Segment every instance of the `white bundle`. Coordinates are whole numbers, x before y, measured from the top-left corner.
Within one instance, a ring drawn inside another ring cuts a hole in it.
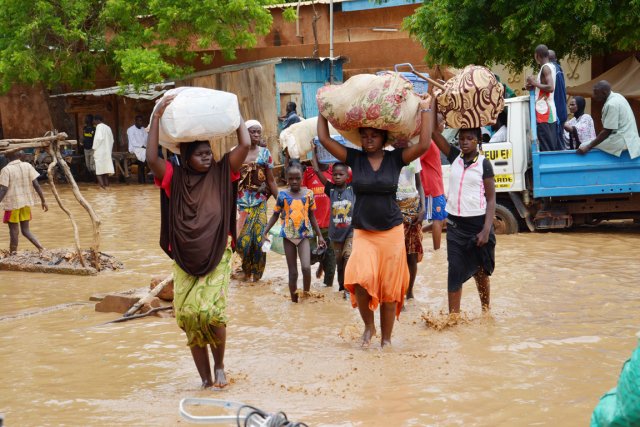
[[[306,119],[294,124],[282,131],[279,137],[280,143],[282,149],[287,149],[290,157],[294,159],[298,159],[307,155],[313,148],[313,139],[317,137],[317,117]],[[329,130],[330,134],[338,134],[338,131],[329,123]]]
[[[241,117],[237,96],[232,93],[199,87],[179,87],[166,92],[163,96],[177,95],[166,109],[160,121],[159,128],[159,143],[174,153],[180,153],[179,144],[185,142],[190,142],[198,140],[206,140],[213,143],[235,131],[240,125]]]

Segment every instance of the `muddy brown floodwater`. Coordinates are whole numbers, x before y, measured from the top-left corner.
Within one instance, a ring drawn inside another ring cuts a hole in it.
[[[482,318],[474,283],[468,282],[464,287],[463,308],[470,322],[439,331],[427,327],[422,318],[424,312],[438,313],[446,307],[446,249],[433,253],[429,234],[423,240],[428,250],[420,267],[415,289],[416,299],[408,304],[393,332],[394,348],[380,352],[378,343],[368,350],[359,349],[360,317],[334,288],[325,288],[314,278],[312,288],[320,294],[297,305],[289,303],[284,258],[271,252],[263,281],[254,285],[231,282],[226,368],[233,385],[223,392],[202,391],[183,334],[172,319],[149,318],[99,327],[95,326],[119,316],[114,313],[96,313],[88,300],[93,293],[147,286],[151,275],[169,274],[171,264],[158,245],[159,228],[158,191],[150,186],[115,186],[106,194],[86,185],[81,188],[102,219],[102,250],[124,262],[126,269],[90,277],[0,272],[0,361],[2,368],[0,408],[7,426],[64,425],[187,425],[178,415],[178,402],[185,397],[212,397],[244,402],[272,412],[284,410],[291,419],[317,426],[440,426],[457,425],[500,426],[546,425],[585,426],[600,396],[615,384],[621,367],[637,344],[640,265],[638,226],[619,224],[561,232],[498,236],[497,267],[492,280],[492,318]],[[72,247],[72,228],[50,196],[48,214],[34,209],[32,228],[45,247]],[[90,242],[90,222],[79,206],[73,206],[86,247]],[[8,247],[8,230],[1,226],[0,247]],[[72,201],[71,191],[64,188],[62,198]],[[215,415],[212,409],[197,413]],[[19,248],[29,248],[23,238]]]

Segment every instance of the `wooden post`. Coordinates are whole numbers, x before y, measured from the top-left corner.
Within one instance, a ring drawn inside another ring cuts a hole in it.
[[[99,251],[100,239],[100,219],[90,205],[82,195],[68,166],[62,157],[56,141],[51,144],[54,145],[53,150],[57,158],[63,169],[65,176],[71,185],[73,193],[77,200],[88,213],[92,222],[93,230],[93,243],[92,250],[94,257],[94,266],[98,272],[100,269]]]
[[[112,94],[113,106],[114,104],[115,123],[116,139],[116,143],[117,151],[123,151],[123,149],[121,145],[120,126],[119,117],[119,109],[118,96]]]
[[[53,135],[49,135],[44,137],[31,139],[10,139],[0,140],[0,154],[8,153],[18,151],[24,148],[37,147],[47,148],[52,156],[54,161],[62,167],[65,176],[71,185],[73,193],[77,200],[88,213],[92,222],[93,230],[93,243],[92,250],[94,257],[94,266],[97,271],[100,271],[100,254],[99,250],[100,242],[100,219],[90,205],[82,195],[72,174],[59,149],[60,145],[70,142],[76,143],[76,141],[65,141],[67,137],[67,133],[56,133],[54,130]],[[54,195],[59,203],[64,212],[68,212],[62,206],[52,181],[51,180],[54,191]],[[76,235],[77,249],[79,249],[79,239]],[[76,227],[72,218],[72,224],[74,224],[74,234]],[[82,256],[80,253],[80,258],[82,262]],[[51,166],[49,171],[52,172]]]
[[[57,191],[54,180],[54,169],[58,162],[57,158],[53,145],[49,145],[48,150],[52,157],[52,161],[48,168],[48,180],[51,186],[52,191],[57,202],[59,206],[65,213],[69,218],[73,226],[74,238],[76,249],[78,256],[83,267],[87,267],[85,261],[82,255],[78,227],[71,212],[64,206],[60,197]]]

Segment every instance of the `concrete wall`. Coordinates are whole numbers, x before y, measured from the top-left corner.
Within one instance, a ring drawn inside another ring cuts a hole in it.
[[[43,136],[46,132],[54,129],[48,105],[46,101],[46,95],[41,87],[36,87],[14,86],[6,95],[0,96],[0,124],[2,128],[4,138],[11,138],[22,139],[39,137]]]
[[[334,56],[344,56],[348,58],[343,66],[344,79],[358,73],[369,73],[392,68],[394,64],[410,62],[419,70],[437,74],[434,70],[428,70],[424,63],[426,53],[419,43],[411,39],[408,33],[401,30],[402,20],[413,13],[418,4],[353,12],[334,12]],[[197,69],[209,69],[231,64],[247,62],[277,57],[309,57],[314,55],[315,43],[312,24],[314,15],[314,8],[310,6],[301,6],[299,18],[299,34],[296,33],[296,22],[285,22],[282,18],[282,10],[271,9],[274,20],[271,32],[258,40],[256,48],[238,50],[236,59],[227,62],[219,52],[213,51],[214,56],[213,63],[209,65],[198,64]],[[329,5],[315,5],[315,11],[318,17],[317,27],[318,56],[325,57],[329,56]],[[394,29],[399,31],[373,31],[374,28]]]

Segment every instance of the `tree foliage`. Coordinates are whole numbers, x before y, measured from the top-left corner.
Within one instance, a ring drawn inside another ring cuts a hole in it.
[[[471,63],[490,66],[499,62],[514,70],[533,64],[533,49],[542,43],[555,50],[559,58],[569,54],[583,61],[591,56],[616,50],[625,51],[640,49],[640,0],[592,0],[570,1],[544,0],[425,0],[424,4],[411,16],[405,19],[404,26],[423,46],[428,52],[426,60],[430,65],[439,64],[461,67]]]
[[[236,49],[255,47],[257,36],[269,33],[272,22],[270,11],[264,8],[272,0],[0,0],[0,90],[6,91],[15,83],[33,84],[42,83],[49,89],[61,85],[71,88],[86,88],[92,85],[97,69],[104,66],[121,84],[133,84],[137,87],[182,75],[194,69],[189,65],[199,60],[206,64],[211,62],[212,47],[221,51],[226,58],[234,58]]]

